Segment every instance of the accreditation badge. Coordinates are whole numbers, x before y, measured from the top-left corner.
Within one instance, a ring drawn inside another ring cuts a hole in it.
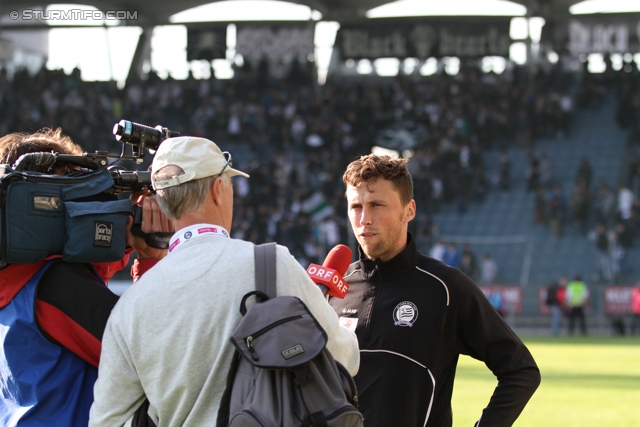
[[[341,325],[350,330],[354,333],[358,322],[358,318],[346,317],[340,317],[339,320],[340,325]]]

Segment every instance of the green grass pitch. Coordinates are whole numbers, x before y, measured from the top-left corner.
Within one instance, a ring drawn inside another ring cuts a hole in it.
[[[525,337],[522,339],[531,351],[541,371],[542,383],[514,425],[518,427],[623,427],[640,426],[640,337]],[[466,356],[462,356],[458,366],[452,403],[454,427],[472,427],[489,400],[497,381],[484,364]]]

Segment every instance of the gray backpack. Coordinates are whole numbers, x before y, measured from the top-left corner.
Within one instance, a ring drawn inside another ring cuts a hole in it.
[[[266,244],[255,247],[256,290],[243,296],[240,308],[243,318],[232,335],[231,340],[237,350],[227,378],[227,385],[220,404],[217,427],[295,427],[299,426],[352,427],[361,427],[363,423],[362,415],[357,409],[357,395],[354,381],[345,368],[334,360],[330,352],[326,349],[327,335],[300,299],[290,296],[276,296],[276,244]],[[255,295],[258,302],[246,310],[246,300]]]

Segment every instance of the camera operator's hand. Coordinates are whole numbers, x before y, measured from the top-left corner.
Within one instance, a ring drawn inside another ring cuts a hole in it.
[[[141,206],[143,210],[141,227],[143,232],[147,233],[170,232],[174,231],[172,224],[162,212],[157,202],[148,190],[144,190],[131,196],[135,203]],[[133,222],[133,217],[129,217],[127,224],[127,244],[137,252],[139,259],[162,259],[167,253],[167,249],[157,249],[148,245],[142,237],[134,236],[131,232],[131,226]]]

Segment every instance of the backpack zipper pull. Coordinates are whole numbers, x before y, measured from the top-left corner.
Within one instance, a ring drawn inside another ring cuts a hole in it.
[[[258,361],[259,360],[259,356],[258,355],[253,347],[252,342],[253,342],[253,338],[254,337],[250,336],[245,339],[246,344],[248,348],[251,353],[252,357],[254,361]]]

